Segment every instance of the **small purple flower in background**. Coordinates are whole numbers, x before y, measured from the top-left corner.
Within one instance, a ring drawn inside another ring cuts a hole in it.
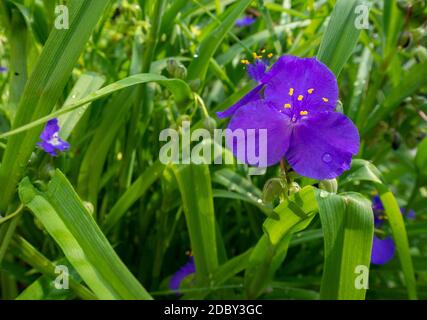
[[[248,26],[252,24],[256,21],[256,18],[255,18],[251,16],[246,16],[242,18],[236,20],[235,25],[240,28]]]
[[[191,256],[188,262],[179,269],[172,277],[170,281],[169,286],[170,289],[178,292],[182,281],[188,276],[196,272],[195,267],[194,258],[195,257]]]
[[[254,130],[267,129],[266,149],[267,153],[267,166],[275,165],[284,157],[298,174],[318,180],[333,179],[349,169],[352,158],[359,150],[360,139],[357,129],[350,119],[340,113],[334,111],[338,100],[338,87],[335,75],[322,63],[315,58],[301,58],[287,55],[280,57],[272,67],[260,77],[256,74],[258,85],[237,103],[226,110],[217,114],[219,118],[232,117],[228,127],[233,132],[239,129],[243,129],[247,141],[251,139],[248,133]],[[232,133],[227,135],[227,143],[239,160],[248,163],[245,158],[241,158],[237,150],[242,148],[238,146]],[[258,154],[260,146],[256,144],[254,152]]]
[[[0,73],[4,73],[8,71],[9,70],[5,67],[0,66]]]
[[[396,250],[394,242],[391,236],[382,239],[374,235],[372,247],[371,259],[371,263],[377,265],[382,265],[387,263],[393,259]],[[374,215],[374,224],[377,229],[383,226],[386,217],[383,205],[378,195],[373,198],[372,207]],[[414,210],[410,209],[408,213],[405,214],[405,209],[401,207],[401,213],[409,219],[415,219],[415,214]]]
[[[374,235],[372,247],[371,262],[373,264],[378,265],[382,265],[387,263],[391,260],[393,259],[395,252],[395,245],[393,240],[392,237],[388,237],[384,239],[381,239]]]
[[[52,156],[57,156],[57,151],[62,152],[68,150],[70,147],[69,143],[59,138],[59,132],[60,128],[58,124],[58,119],[55,118],[48,121],[45,127],[40,136],[41,141],[36,144],[46,152]]]

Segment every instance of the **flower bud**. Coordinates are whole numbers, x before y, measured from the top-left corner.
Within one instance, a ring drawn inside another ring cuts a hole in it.
[[[422,63],[426,61],[427,61],[427,49],[425,47],[421,46],[417,46],[413,51],[416,59],[418,62]]]
[[[184,115],[180,115],[177,120],[176,122],[177,128],[182,127],[183,123],[186,122],[191,122],[191,117],[189,115],[185,115],[184,113]]]
[[[331,193],[336,194],[338,189],[338,184],[336,179],[326,179],[328,180],[323,180],[319,182],[319,188],[323,190],[327,191]]]
[[[404,31],[400,34],[399,41],[399,45],[400,47],[405,49],[409,47],[412,43],[413,39],[412,33],[408,31]]]
[[[291,195],[297,193],[301,190],[301,188],[298,183],[294,182],[291,182],[289,186],[289,195]]]
[[[193,79],[195,80],[190,80],[189,82],[190,88],[194,91],[198,91],[199,87],[200,89],[201,84],[201,80],[199,79]]]
[[[263,202],[269,204],[273,203],[275,199],[277,199],[283,191],[284,189],[283,183],[282,183],[281,179],[277,178],[272,178],[267,181],[264,186],[263,190],[262,199],[263,197]]]
[[[181,79],[185,79],[187,76],[187,70],[183,64],[182,64],[178,61],[174,59],[171,59],[167,60],[167,67],[166,67],[169,74],[174,78]]]

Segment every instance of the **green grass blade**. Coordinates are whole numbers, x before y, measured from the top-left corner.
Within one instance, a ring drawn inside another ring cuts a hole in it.
[[[356,287],[357,267],[362,266],[369,270],[373,235],[374,228],[373,221],[373,215],[370,202],[363,198],[357,194],[336,195],[327,193],[326,191],[319,191],[316,194],[324,237],[325,258],[320,295],[320,299],[361,300],[365,299],[366,288]]]
[[[169,79],[163,76],[155,74],[136,74],[108,85],[78,100],[67,105],[55,112],[53,112],[47,116],[42,117],[35,119],[27,124],[21,126],[0,135],[0,138],[4,138],[16,135],[36,127],[46,122],[51,119],[68,113],[84,106],[90,103],[124,89],[144,83],[155,82],[169,89],[174,95],[176,102],[180,104],[188,101],[192,99],[192,95],[191,90],[187,84],[183,81],[178,79]]]
[[[19,188],[20,197],[22,201],[42,223],[46,229],[60,247],[69,261],[87,284],[100,299],[150,299],[150,296],[126,267],[114,251],[108,241],[102,233],[65,176],[57,170],[48,187],[47,192],[38,192],[27,178],[22,181]]]
[[[342,176],[341,185],[352,182],[365,181],[372,183],[376,188],[379,194],[391,227],[393,238],[396,244],[396,247],[407,287],[408,295],[411,299],[416,299],[417,293],[414,271],[410,251],[405,224],[399,207],[393,194],[389,189],[382,181],[380,172],[373,164],[365,160],[359,159],[352,160],[353,161],[351,170]]]
[[[212,58],[223,39],[233,26],[238,17],[240,16],[253,0],[241,0],[227,10],[222,15],[223,19],[217,28],[207,36],[203,40],[198,50],[198,56],[194,58],[188,69],[188,80],[194,80],[198,79],[203,82],[205,78],[209,65],[210,59]]]
[[[112,208],[107,216],[103,225],[103,229],[106,233],[110,231],[131,206],[146,193],[148,189],[162,174],[166,166],[159,161],[158,161],[145,170],[141,176],[135,181],[119,199]]]
[[[338,0],[336,4],[323,38],[318,52],[317,57],[331,69],[337,77],[339,75],[344,65],[351,55],[355,47],[360,34],[360,29],[358,30],[355,25],[355,21],[357,17],[355,10],[356,6],[360,4],[361,0]]]
[[[195,261],[197,275],[201,284],[207,281],[218,265],[218,252],[217,250],[215,218],[212,191],[209,167],[206,165],[197,165],[192,164],[188,165],[177,165],[173,167],[181,194],[187,225]]]
[[[398,86],[390,88],[385,94],[386,98],[378,108],[373,111],[369,117],[369,120],[361,130],[361,134],[364,135],[372,129],[376,127],[380,121],[392,114],[401,104],[405,99],[427,85],[427,61],[420,64],[415,65],[404,74]]]
[[[381,201],[384,207],[391,228],[394,241],[396,246],[396,250],[398,254],[407,287],[409,299],[417,299],[416,279],[415,278],[413,264],[410,252],[407,234],[402,214],[399,206],[392,192],[382,184],[377,184],[377,187]]]
[[[23,238],[18,236],[11,242],[11,252],[43,274],[43,276],[37,280],[23,291],[17,298],[19,300],[25,300],[29,299],[34,300],[43,298],[48,290],[52,294],[55,290],[56,292],[55,296],[58,296],[60,290],[54,288],[53,283],[54,279],[59,276],[55,272],[55,267],[59,264],[68,266],[68,262],[64,259],[57,264],[50,261],[27,241]],[[72,292],[81,299],[90,300],[96,299],[95,295],[77,280],[78,276],[74,274],[74,270],[70,266],[69,270],[70,270],[69,286]],[[62,292],[62,295],[71,295],[67,292]]]
[[[68,97],[64,104],[63,108],[64,108],[83,98],[99,89],[105,82],[105,77],[99,74],[89,72],[81,75],[75,84]],[[59,117],[59,123],[61,128],[60,135],[61,139],[67,140],[74,128],[82,117],[90,104],[87,104],[82,106],[78,109],[70,112]]]

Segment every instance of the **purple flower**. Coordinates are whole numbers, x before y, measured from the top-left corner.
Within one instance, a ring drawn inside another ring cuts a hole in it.
[[[178,291],[183,280],[185,278],[191,274],[195,273],[195,269],[194,258],[195,257],[191,256],[188,262],[179,269],[172,277],[169,284],[169,287],[171,290]]]
[[[377,265],[382,265],[387,263],[391,260],[393,259],[395,252],[395,245],[393,240],[390,236],[384,239],[380,239],[374,235],[372,247],[371,259],[371,263]]]
[[[4,73],[8,71],[9,70],[5,67],[0,66],[0,73]]]
[[[246,16],[242,18],[236,20],[235,25],[240,28],[248,26],[254,23],[257,20],[254,17],[250,16]]]
[[[70,147],[69,143],[59,138],[59,130],[60,128],[58,124],[58,119],[54,118],[54,119],[48,121],[45,127],[40,136],[41,141],[36,144],[46,152],[52,156],[56,156],[58,151],[62,152],[68,150]]]
[[[319,180],[335,178],[350,168],[352,158],[359,150],[360,139],[357,129],[350,119],[340,113],[334,111],[338,98],[338,89],[336,77],[326,66],[315,58],[302,58],[291,56],[282,56],[261,78],[257,77],[259,85],[251,91],[237,103],[225,111],[217,113],[219,118],[232,117],[228,127],[231,131],[227,135],[227,143],[239,160],[248,163],[247,157],[236,151],[242,149],[233,137],[233,131],[240,129],[244,129],[246,141],[253,140],[253,129],[255,129],[255,153],[259,155],[260,145],[259,133],[261,129],[267,130],[266,153],[266,166],[276,165],[284,156],[296,172],[303,176]],[[262,166],[258,164],[249,163],[253,165]]]
[[[268,62],[262,59],[256,59],[254,63],[252,64],[248,64],[247,67],[247,72],[250,78],[259,83],[261,83],[261,82],[265,75],[267,70],[268,64]]]
[[[381,227],[386,219],[385,210],[379,196],[377,194],[372,200],[372,207],[374,215],[374,221],[375,227]],[[403,216],[410,220],[414,220],[415,218],[415,213],[413,209],[409,209],[407,213],[404,207],[401,207],[400,210]]]
[[[393,259],[396,250],[394,242],[391,236],[384,239],[381,239],[374,235],[371,256],[371,263],[377,265],[382,265],[387,263]],[[372,206],[374,217],[374,225],[378,228],[383,226],[386,217],[385,214],[384,207],[378,195],[373,198]],[[404,208],[401,208],[401,213],[407,218],[412,220],[415,219],[415,214],[414,210],[410,209],[406,215]]]

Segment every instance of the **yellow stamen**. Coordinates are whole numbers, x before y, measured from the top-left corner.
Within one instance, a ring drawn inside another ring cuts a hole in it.
[[[321,99],[325,102],[326,102],[330,101],[326,98],[323,98]]]
[[[262,57],[262,55],[259,55],[255,52],[252,53],[254,59],[261,59]]]
[[[291,108],[291,104],[287,103],[283,106],[288,109]]]
[[[294,90],[293,88],[290,88],[289,93],[290,96],[293,96]]]
[[[298,101],[302,101],[303,99],[303,95],[299,95],[298,97]]]
[[[266,51],[267,50],[263,49],[262,48],[261,53],[265,53]]]
[[[249,61],[245,59],[241,60],[241,63],[244,64],[248,65],[249,63]]]
[[[268,58],[272,58],[273,57],[273,53],[269,53],[267,56]]]
[[[300,111],[300,115],[303,116],[304,115],[308,115],[308,111]]]
[[[308,93],[311,94],[313,93],[314,89],[312,88],[308,90]]]

